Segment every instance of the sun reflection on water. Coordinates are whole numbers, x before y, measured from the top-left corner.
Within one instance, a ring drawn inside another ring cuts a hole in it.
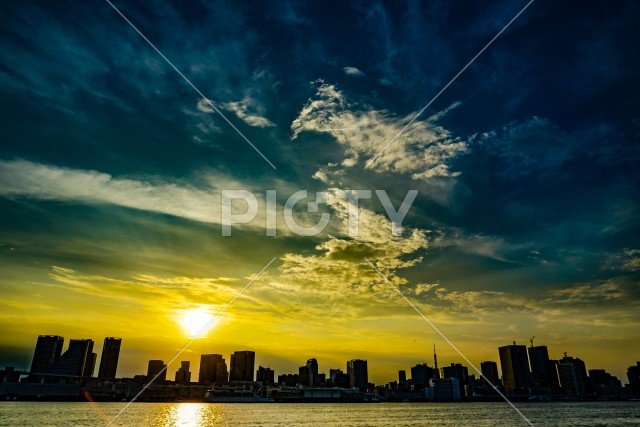
[[[174,403],[170,404],[163,404],[162,408],[155,415],[154,419],[146,424],[161,427],[190,427],[213,426],[222,426],[227,425],[225,418],[221,412],[219,405],[204,403]]]
[[[203,404],[197,403],[184,403],[180,404],[174,405],[174,421],[173,426],[182,426],[197,427],[205,424],[203,415]]]

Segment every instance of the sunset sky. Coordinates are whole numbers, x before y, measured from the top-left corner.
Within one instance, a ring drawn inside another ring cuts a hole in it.
[[[98,355],[105,335],[124,338],[118,376],[145,373],[148,359],[169,359],[191,339],[182,319],[191,312],[215,313],[273,258],[277,259],[179,360],[191,360],[195,378],[200,354],[255,350],[257,363],[291,374],[310,357],[317,357],[321,372],[344,367],[348,359],[368,359],[370,380],[381,383],[397,379],[397,371],[425,361],[431,364],[433,342],[437,347],[440,366],[464,361],[364,260],[368,257],[473,363],[499,359],[497,347],[512,343],[548,345],[552,359],[567,354],[584,359],[588,369],[604,368],[626,382],[626,368],[640,359],[640,55],[637,2],[592,3],[535,2],[372,163],[368,163],[527,3],[518,1],[462,2],[315,2],[293,1],[235,2],[117,2],[117,6],[274,165],[274,169],[105,2],[0,2],[0,219],[0,365],[28,369],[38,334],[95,339]],[[386,190],[396,209],[410,189],[419,190],[400,237],[393,237],[387,215],[376,195],[360,202],[359,236],[347,234],[347,200],[339,196],[340,189]],[[281,207],[298,189],[331,194],[318,213],[295,212],[300,223],[314,224],[322,212],[332,214],[329,226],[317,236],[297,236],[285,226]],[[232,237],[221,236],[221,190],[251,190],[261,204],[253,222],[233,227]],[[265,233],[265,191],[277,190],[277,237]],[[168,367],[171,380],[179,364]]]

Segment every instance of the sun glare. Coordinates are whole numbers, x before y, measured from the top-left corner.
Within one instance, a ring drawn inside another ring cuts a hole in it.
[[[180,320],[180,324],[185,331],[191,336],[194,336],[202,331],[201,335],[204,335],[205,331],[203,329],[213,318],[212,314],[202,309],[189,309],[191,310],[186,310]]]

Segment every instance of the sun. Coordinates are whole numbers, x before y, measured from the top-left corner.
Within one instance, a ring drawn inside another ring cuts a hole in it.
[[[204,309],[199,308],[195,309],[185,310],[179,322],[181,326],[190,336],[203,335],[206,331],[213,323],[213,315]]]

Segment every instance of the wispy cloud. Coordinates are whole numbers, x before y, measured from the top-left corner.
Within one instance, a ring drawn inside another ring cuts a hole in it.
[[[224,108],[235,113],[238,118],[242,120],[250,126],[263,128],[275,126],[275,124],[265,117],[261,116],[258,111],[251,111],[257,109],[256,101],[249,97],[245,97],[240,101],[223,103]]]
[[[609,256],[604,263],[604,268],[608,270],[628,272],[635,272],[640,271],[640,249],[624,249],[623,251]]]
[[[232,112],[240,119],[250,126],[263,128],[276,126],[275,124],[265,117],[261,116],[259,111],[263,110],[253,98],[247,96],[240,101],[228,102],[220,104],[221,107]],[[197,104],[198,111],[205,113],[214,113],[214,109],[210,106],[210,100],[201,99]]]
[[[346,158],[341,165],[345,167],[351,167],[376,155],[385,144],[399,132],[414,115],[413,113],[403,117],[396,117],[384,110],[376,110],[365,105],[360,105],[350,102],[343,93],[334,86],[320,82],[315,96],[307,102],[291,125],[294,141],[304,132],[317,132],[332,135],[345,149]],[[410,174],[413,179],[424,180],[432,178],[455,177],[459,176],[461,172],[452,170],[451,161],[466,153],[468,149],[467,143],[461,139],[453,136],[450,131],[437,124],[437,120],[460,104],[455,103],[446,109],[421,122],[417,122],[392,145],[384,153],[371,167],[378,172],[392,171],[397,173]]]
[[[90,170],[79,170],[40,164],[24,160],[5,161],[0,159],[0,196],[9,197],[21,196],[42,200],[55,200],[94,204],[109,204],[158,213],[167,214],[195,221],[210,223],[220,223],[220,189],[241,188],[248,186],[235,180],[221,175],[205,175],[201,179],[211,187],[198,186],[182,181],[170,181],[151,178],[147,179],[118,178],[106,173]],[[250,223],[257,227],[262,227],[264,223],[258,219]]]

